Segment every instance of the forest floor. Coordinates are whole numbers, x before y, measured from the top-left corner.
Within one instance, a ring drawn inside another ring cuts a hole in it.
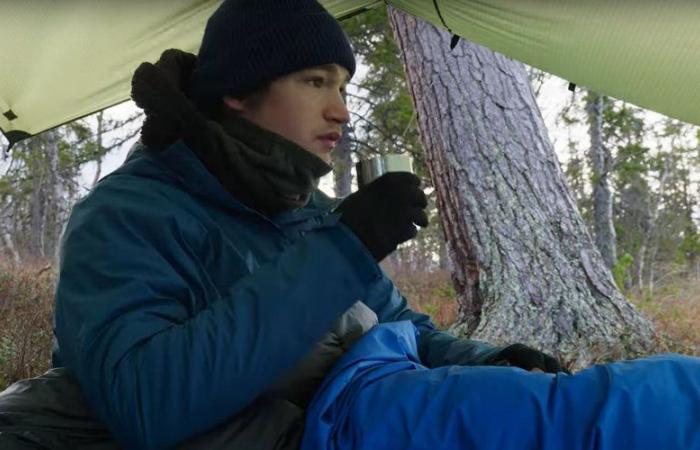
[[[677,278],[657,287],[653,295],[635,291],[625,292],[626,297],[648,318],[654,323],[661,338],[657,352],[672,352],[700,356],[700,278],[689,279]],[[414,309],[432,316],[436,325],[442,329],[449,328],[457,318],[458,308],[449,272],[422,273],[392,273],[392,279]]]
[[[52,315],[55,278],[53,269],[47,263],[37,263],[14,268],[0,263],[0,391],[16,380],[36,376],[49,368],[52,339]],[[700,279],[687,280],[679,279],[658,288],[652,298],[628,292],[628,296],[639,309],[656,324],[657,328],[666,338],[660,351],[669,351],[700,356]],[[438,328],[445,329],[454,323],[458,312],[457,304],[449,273],[445,272],[397,272],[391,277],[414,309],[429,314]]]

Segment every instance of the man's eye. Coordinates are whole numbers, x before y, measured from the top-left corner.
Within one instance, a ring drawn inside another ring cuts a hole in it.
[[[324,83],[324,79],[320,77],[312,77],[314,78],[310,78],[306,81],[310,84],[315,87],[322,87]]]

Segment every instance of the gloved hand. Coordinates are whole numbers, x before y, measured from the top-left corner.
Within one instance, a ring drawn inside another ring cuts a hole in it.
[[[502,350],[490,358],[486,363],[488,365],[505,365],[518,367],[526,370],[539,369],[545,372],[553,373],[562,372],[570,373],[560,363],[556,358],[528,346],[518,343],[506,347]]]
[[[338,206],[337,211],[342,214],[340,220],[361,240],[378,263],[396,249],[398,245],[415,237],[417,233],[416,225],[423,227],[428,226],[428,219],[425,210],[427,206],[427,199],[420,187],[420,179],[414,174],[407,172],[391,172],[383,175],[349,196]]]

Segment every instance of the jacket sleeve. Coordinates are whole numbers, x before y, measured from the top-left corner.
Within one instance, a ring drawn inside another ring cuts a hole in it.
[[[390,279],[384,275],[378,286],[384,285],[386,294],[379,298],[383,298],[378,309],[380,322],[388,322],[402,320],[410,320],[419,331],[418,344],[419,355],[422,363],[431,368],[448,365],[478,365],[485,364],[489,358],[498,353],[503,348],[495,346],[483,341],[457,338],[447,332],[437,330],[429,316],[414,311],[409,307],[407,302]]]
[[[75,374],[90,404],[125,448],[165,448],[215,426],[244,408],[281,374],[305,354],[342,312],[365,295],[366,287],[382,275],[377,266],[348,234],[334,225],[311,232],[271,262],[248,274],[231,272],[232,285],[216,299],[202,299],[207,276],[193,260],[203,257],[194,251],[188,234],[203,235],[194,219],[174,218],[162,199],[145,192],[142,199],[117,209],[104,202],[99,206],[83,204],[74,210],[64,238],[61,269],[57,293],[55,324],[62,360]]]
[[[429,316],[413,311],[393,283],[386,275],[382,274],[381,278],[374,283],[364,302],[374,310],[378,317],[380,322],[390,322],[410,319],[419,331],[418,345],[419,355],[422,363],[431,368],[447,365],[476,365],[485,364],[489,359],[500,351],[503,347],[498,347],[482,341],[457,338],[450,334],[436,329]]]

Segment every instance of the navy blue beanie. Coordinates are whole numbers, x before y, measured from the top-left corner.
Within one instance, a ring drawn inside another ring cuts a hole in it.
[[[196,104],[202,105],[227,95],[245,94],[276,78],[313,66],[335,63],[346,68],[352,77],[355,70],[355,60],[348,38],[339,24],[316,0],[225,0],[208,20],[198,56],[197,65],[190,81],[189,95]]]

